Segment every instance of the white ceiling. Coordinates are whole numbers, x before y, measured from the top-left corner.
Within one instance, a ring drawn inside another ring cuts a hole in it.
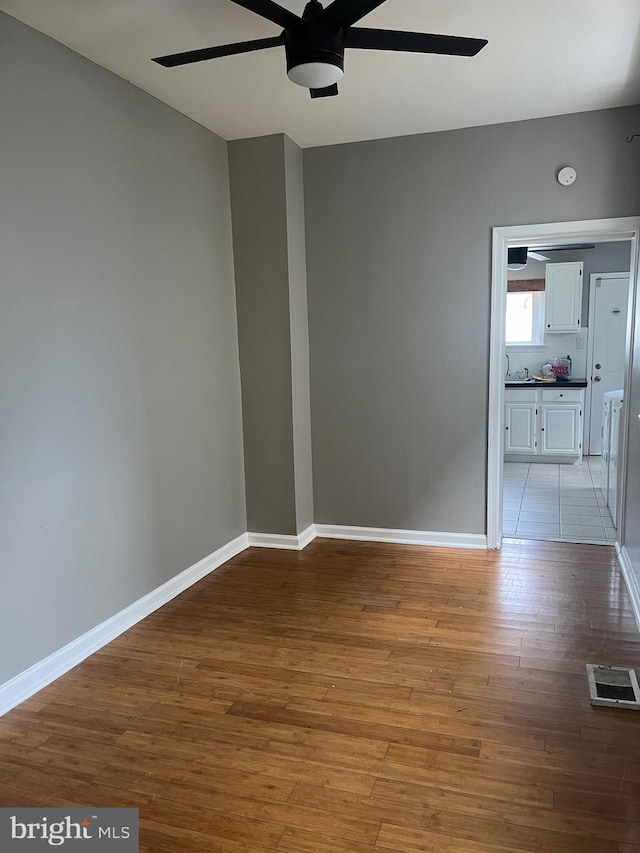
[[[145,90],[228,140],[284,132],[304,147],[465,127],[640,103],[640,2],[636,0],[405,0],[389,0],[361,21],[363,26],[440,33],[489,39],[489,45],[475,58],[348,50],[339,97],[311,101],[308,92],[287,80],[283,47],[166,70],[149,60],[153,56],[279,34],[279,27],[226,0],[0,0],[0,8]],[[306,0],[282,0],[282,5],[300,15]]]

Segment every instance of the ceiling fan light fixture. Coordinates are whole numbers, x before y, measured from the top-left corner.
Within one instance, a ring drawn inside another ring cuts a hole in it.
[[[514,247],[508,249],[508,258],[507,269],[511,271],[518,271],[524,269],[527,264],[527,257],[528,251],[527,247]]]
[[[310,89],[323,89],[337,84],[343,77],[344,73],[343,69],[339,66],[329,62],[322,62],[315,61],[298,64],[292,67],[287,72],[290,80],[298,85]]]

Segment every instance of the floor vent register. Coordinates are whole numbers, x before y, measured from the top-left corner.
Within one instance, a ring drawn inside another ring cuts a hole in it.
[[[597,706],[635,709],[640,711],[640,689],[635,670],[629,667],[611,666],[603,666],[592,664],[586,666],[589,685],[591,704]]]

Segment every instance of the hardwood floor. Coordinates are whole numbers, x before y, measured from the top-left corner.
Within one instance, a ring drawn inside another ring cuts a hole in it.
[[[612,547],[509,541],[501,553],[316,540],[301,553],[249,549],[0,720],[0,806],[138,806],[141,820],[141,850],[156,853],[375,853],[480,853],[524,851],[560,853],[640,853],[640,713],[592,708],[586,697],[586,662],[640,665],[640,639]]]

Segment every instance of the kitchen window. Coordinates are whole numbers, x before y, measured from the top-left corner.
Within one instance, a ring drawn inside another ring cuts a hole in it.
[[[506,315],[506,346],[513,347],[539,346],[544,345],[545,324],[545,295],[543,289],[525,290],[519,282],[509,282],[509,289],[507,294]]]

